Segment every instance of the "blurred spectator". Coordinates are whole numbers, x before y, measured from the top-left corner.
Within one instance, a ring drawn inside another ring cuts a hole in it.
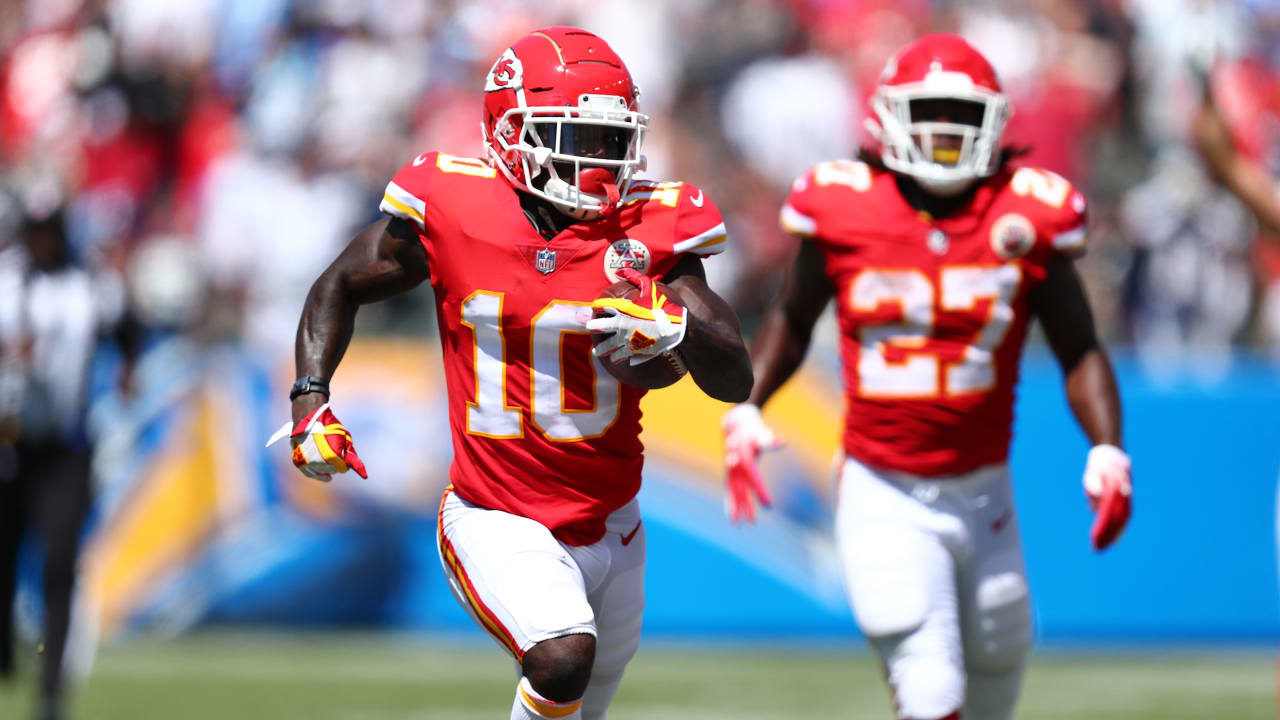
[[[318,146],[310,143],[293,158],[236,152],[213,168],[207,181],[199,234],[202,257],[213,284],[216,306],[233,333],[243,338],[254,354],[270,364],[291,356],[298,314],[313,279],[328,265],[354,233],[360,220],[367,216],[360,204],[365,197],[349,178],[321,167]]]
[[[1161,365],[1188,355],[1198,358],[1197,370],[1211,375],[1226,367],[1232,345],[1247,337],[1248,320],[1255,315],[1255,278],[1266,273],[1258,271],[1253,248],[1257,227],[1237,188],[1233,192],[1213,182],[1209,169],[1193,151],[1193,132],[1206,92],[1206,75],[1215,63],[1225,112],[1247,153],[1259,159],[1270,144],[1264,120],[1269,116],[1274,129],[1265,44],[1259,45],[1257,14],[1243,3],[1174,1],[1134,4],[1135,50],[1138,84],[1143,102],[1142,127],[1154,157],[1150,178],[1131,190],[1124,199],[1124,229],[1136,251],[1127,294],[1133,338],[1143,358]]]
[[[1232,342],[1245,326],[1252,294],[1252,272],[1249,252],[1253,225],[1244,207],[1230,194],[1210,184],[1194,155],[1168,150],[1161,155],[1152,177],[1133,189],[1126,197],[1123,208],[1123,227],[1138,253],[1131,277],[1132,304],[1130,310],[1134,340],[1142,357],[1152,366],[1175,363],[1194,353],[1217,369],[1223,368]]]
[[[1244,204],[1264,228],[1265,235],[1257,250],[1257,273],[1261,286],[1259,313],[1260,332],[1268,350],[1275,356],[1280,357],[1280,216],[1280,192],[1268,166],[1275,167],[1275,153],[1280,150],[1275,109],[1263,106],[1270,98],[1277,79],[1254,72],[1234,73],[1228,68],[1219,68],[1212,84],[1207,76],[1203,101],[1196,119],[1195,130],[1196,143],[1215,179]],[[1219,108],[1219,94],[1223,103],[1235,111]],[[1249,78],[1256,82],[1240,82]]]
[[[124,327],[120,283],[93,277],[72,261],[60,198],[38,185],[27,198],[23,244],[6,248],[0,256],[0,296],[7,300],[0,308],[0,675],[11,676],[15,665],[13,611],[19,546],[27,529],[39,536],[43,550],[44,623],[37,717],[46,719],[61,718],[62,670],[71,617],[71,608],[81,530],[90,505],[90,444],[86,429],[86,393],[90,362],[100,330]],[[121,333],[122,347],[131,359],[137,346],[128,333]]]

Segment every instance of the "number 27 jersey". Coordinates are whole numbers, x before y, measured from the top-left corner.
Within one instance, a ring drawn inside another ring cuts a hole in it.
[[[837,307],[846,402],[843,444],[846,454],[872,466],[932,477],[960,474],[1007,459],[1019,362],[1031,314],[1028,300],[1031,290],[1044,279],[1054,253],[1079,254],[1084,250],[1086,207],[1085,198],[1059,175],[1033,168],[1006,169],[983,181],[963,210],[937,220],[909,206],[892,174],[860,162],[840,161],[819,164],[796,180],[780,218],[784,229],[814,242],[821,251]]]
[[[524,214],[517,192],[484,161],[428,152],[403,167],[388,185],[380,210],[416,224],[428,259],[442,342],[454,455],[450,476],[456,494],[474,504],[531,518],[548,527],[557,538],[574,545],[591,544],[604,536],[604,517],[633,499],[639,489],[642,464],[639,402],[644,390],[619,383],[592,354],[592,340],[584,326],[593,300],[618,279],[616,272],[625,265],[656,278],[669,272],[682,254],[709,255],[723,251],[727,237],[720,213],[698,188],[682,183],[633,182],[617,211],[603,219],[571,225],[548,241],[538,234]]]

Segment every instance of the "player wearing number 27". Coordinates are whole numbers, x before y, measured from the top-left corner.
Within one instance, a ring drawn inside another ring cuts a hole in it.
[[[520,671],[511,718],[602,718],[637,647],[643,606],[644,532],[635,498],[641,482],[640,388],[624,385],[609,372],[605,363],[658,361],[676,353],[699,387],[714,398],[739,403],[747,397],[753,378],[734,312],[706,286],[701,258],[724,250],[727,235],[720,213],[700,189],[687,184],[636,180],[648,118],[637,111],[638,91],[622,61],[599,37],[575,28],[556,27],[530,33],[502,53],[486,77],[484,96],[484,160],[427,152],[406,163],[389,182],[380,208],[389,218],[364,229],[313,285],[298,330],[292,433],[295,463],[307,474],[325,479],[350,468],[365,474],[349,434],[329,409],[328,384],[352,333],[356,306],[403,292],[429,279],[436,294],[454,457],[440,512],[438,544],[446,576],[459,602],[516,660]],[[620,278],[645,288],[638,300],[598,298]]]
[[[1121,449],[1119,400],[1110,364],[1094,333],[1090,309],[1071,260],[1085,250],[1086,199],[1065,180],[1049,171],[1011,165],[1012,152],[997,145],[1010,110],[989,62],[957,35],[922,36],[890,59],[872,99],[881,151],[862,153],[861,161],[824,162],[797,179],[780,215],[783,228],[804,238],[778,307],[765,321],[751,350],[757,382],[748,402],[735,407],[724,417],[730,507],[734,519],[753,518],[753,495],[769,503],[755,465],[758,452],[778,444],[758,410],[801,364],[817,318],[831,297],[836,301],[847,404],[836,518],[836,543],[856,620],[882,659],[898,717],[913,720],[1001,720],[1011,717],[1032,635],[1030,603],[1007,466],[1018,364],[1030,320],[1038,317],[1064,373],[1068,402],[1093,445],[1085,463],[1084,490],[1097,511],[1091,541],[1100,550],[1118,537],[1129,516],[1129,459]]]

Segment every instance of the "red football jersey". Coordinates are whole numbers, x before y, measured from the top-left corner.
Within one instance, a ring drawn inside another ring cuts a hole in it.
[[[617,280],[616,271],[627,265],[656,278],[670,271],[681,254],[710,255],[724,250],[727,235],[720,212],[701,190],[689,184],[634,181],[617,212],[600,220],[575,224],[546,241],[524,215],[517,193],[486,161],[432,152],[423,154],[399,170],[387,187],[380,209],[386,214],[415,222],[428,257],[438,314],[454,451],[450,480],[459,495],[472,503],[535,519],[569,544],[590,544],[604,536],[604,517],[634,498],[640,486],[642,462],[639,401],[646,391],[619,383],[594,357],[586,323],[592,301]]]
[[[1030,167],[1007,169],[983,181],[965,210],[938,220],[911,207],[899,192],[893,174],[851,160],[818,164],[795,182],[780,217],[784,229],[815,241],[825,258],[825,272],[835,290],[847,408],[843,444],[848,455],[870,465],[926,476],[957,474],[1007,460],[1019,361],[1030,319],[1029,290],[1044,280],[1053,252],[1077,254],[1084,250],[1086,201],[1066,180],[1050,172]]]

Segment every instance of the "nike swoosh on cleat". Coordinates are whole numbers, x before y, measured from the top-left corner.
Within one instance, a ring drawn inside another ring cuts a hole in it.
[[[690,197],[690,202],[694,204],[697,207],[702,208],[704,201],[704,195],[702,190],[700,187],[698,196],[695,198]]]
[[[623,536],[621,541],[623,546],[627,546],[633,540],[639,529],[643,521],[639,521],[633,530],[628,534]]]
[[[994,533],[1000,533],[1012,518],[1013,514],[1012,509],[1008,508],[991,523],[991,528]]]

